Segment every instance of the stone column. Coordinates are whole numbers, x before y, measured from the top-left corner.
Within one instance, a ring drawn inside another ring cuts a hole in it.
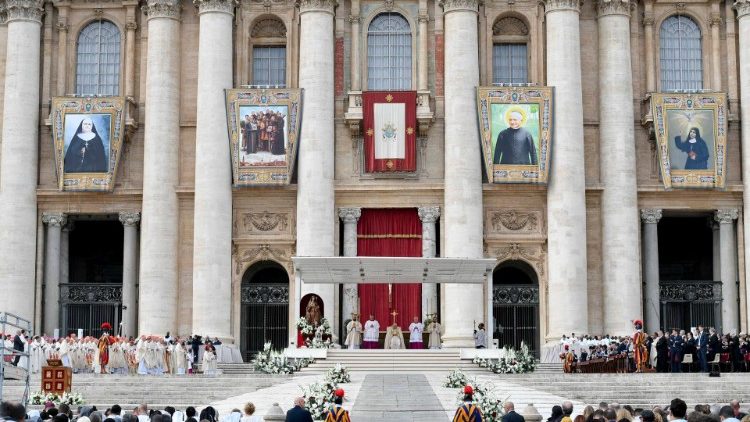
[[[351,25],[351,53],[350,62],[351,84],[351,91],[361,91],[361,75],[360,71],[361,67],[360,50],[360,25],[361,21],[359,0],[352,0],[351,7],[351,14],[349,17],[349,21]]]
[[[720,233],[719,229],[720,225],[712,216],[708,221],[708,225],[712,232],[712,270],[713,281],[721,281],[721,265],[720,244],[721,246],[720,237]]]
[[[34,317],[34,301],[36,262],[36,237],[38,220],[36,190],[36,183],[38,178],[39,112],[41,56],[41,19],[43,12],[43,0],[15,0],[11,2],[5,2],[7,21],[4,100],[0,162],[0,245],[0,309],[31,321]]]
[[[357,257],[357,224],[361,214],[361,208],[339,208],[338,213],[339,217],[343,222],[344,226],[343,241],[343,248],[344,256],[349,257]],[[342,320],[348,320],[353,312],[359,312],[358,293],[358,286],[355,282],[351,284],[344,284],[344,291],[342,311]]]
[[[600,0],[596,3],[598,16],[599,96],[599,131],[607,136],[600,137],[600,170],[603,187],[601,207],[602,229],[602,250],[604,321],[604,332],[616,335],[629,335],[632,331],[632,319],[642,319],[641,273],[640,254],[637,247],[640,234],[637,200],[633,99],[630,39],[630,8],[632,4],[627,0]]]
[[[644,44],[645,48],[646,76],[646,92],[651,93],[656,91],[655,77],[656,77],[654,50],[654,26],[653,3],[647,0],[644,4],[644,12],[643,21],[645,40]]]
[[[426,258],[431,258],[436,257],[436,244],[437,238],[436,223],[440,215],[440,206],[425,206],[418,208],[418,214],[422,223],[422,256]],[[437,284],[428,283],[422,285],[422,320],[424,321],[430,315],[437,312]]]
[[[70,233],[74,228],[74,224],[72,221],[68,221],[62,228],[61,236],[60,255],[60,283],[63,284],[69,283],[69,243]]]
[[[443,0],[444,18],[444,50],[446,58],[462,58],[458,60],[446,60],[444,65],[445,87],[445,162],[451,164],[445,167],[444,202],[443,215],[445,231],[445,257],[483,258],[483,208],[482,181],[479,145],[478,126],[475,119],[466,119],[466,112],[475,108],[476,87],[479,83],[478,34],[478,0]],[[483,287],[479,285],[444,284],[443,320],[446,331],[443,339],[446,347],[473,347],[473,322],[484,321],[483,302]]]
[[[722,58],[720,33],[722,24],[722,20],[720,10],[720,5],[723,3],[718,1],[713,1],[711,4],[711,12],[709,20],[711,28],[711,46],[712,80],[712,89],[715,91],[721,91],[721,78],[722,80],[721,68]]]
[[[67,57],[68,35],[69,27],[67,20],[68,6],[63,6],[58,8],[58,20],[56,24],[56,27],[58,31],[58,44],[57,83],[57,95],[63,96],[67,93],[65,92],[67,79]]]
[[[653,332],[660,328],[660,290],[659,283],[660,279],[659,270],[658,233],[658,223],[662,216],[662,209],[641,209],[641,216],[643,227],[643,267],[645,284],[644,293],[644,323],[645,332]]]
[[[121,335],[126,336],[135,336],[138,334],[136,330],[137,308],[136,302],[137,292],[136,286],[137,282],[137,260],[138,230],[137,226],[140,219],[140,213],[136,212],[120,212],[119,219],[123,226],[124,231],[123,252],[122,298],[122,318],[121,316],[122,330]],[[117,326],[114,331],[117,332]]]
[[[334,240],[336,216],[334,206],[334,82],[334,16],[335,0],[298,0],[300,27],[299,69],[299,87],[305,90],[305,106],[300,139],[306,139],[299,144],[298,166],[297,211],[297,256],[335,256]],[[302,295],[310,293],[319,294],[325,305],[325,317],[337,325],[333,317],[335,308],[334,297],[335,286],[307,284],[302,280]]]
[[[737,247],[735,233],[734,222],[738,217],[738,209],[720,209],[715,212],[715,219],[720,225],[720,250],[722,293],[722,319],[721,332],[726,333],[731,332],[735,334],[739,334],[739,311],[737,265]]]
[[[193,0],[199,8],[200,24],[198,63],[198,79],[195,178],[193,280],[193,331],[227,339],[231,338],[232,281],[231,274],[232,214],[231,169],[229,139],[226,131],[217,129],[226,126],[225,89],[232,88],[233,30],[234,0]]]
[[[739,56],[739,80],[743,82],[740,85],[740,103],[746,106],[740,107],[741,127],[742,179],[746,184],[750,179],[750,107],[746,105],[750,104],[750,0],[738,0],[733,3],[738,15],[738,35],[737,33]],[[750,189],[743,189],[743,213],[745,221],[743,225],[745,243],[744,252],[745,281],[750,280],[750,232],[750,222],[748,218],[750,214]],[[750,288],[746,288],[746,303],[750,304]],[[750,308],[749,304],[746,313]]]
[[[427,29],[429,18],[426,0],[420,0],[420,5],[418,19],[418,61],[417,65],[418,71],[418,78],[417,91],[428,91],[428,29]]]
[[[588,302],[582,299],[587,297],[587,243],[585,190],[584,157],[582,97],[579,24],[580,0],[546,0],[545,5],[547,40],[547,85],[555,87],[555,124],[553,138],[567,141],[555,143],[552,153],[547,203],[548,233],[548,301],[556,303],[576,303],[576,311],[565,315],[550,314],[547,339],[559,339],[563,334],[588,332]]]
[[[125,97],[133,98],[135,94],[135,67],[136,55],[135,51],[136,41],[135,37],[137,26],[135,12],[135,7],[128,7],[127,12],[126,35],[125,77]]]
[[[51,336],[55,328],[60,328],[60,259],[61,231],[66,222],[66,215],[62,213],[43,213],[42,221],[47,225],[44,279],[45,286],[44,293],[44,320],[43,331]]]
[[[178,305],[178,259],[177,255],[179,210],[175,188],[179,183],[178,167],[179,163],[180,119],[177,111],[180,107],[180,24],[181,0],[148,0],[144,8],[147,14],[148,24],[146,90],[145,98],[144,163],[140,263],[140,286],[138,332],[144,334],[160,334],[176,330],[176,309]]]

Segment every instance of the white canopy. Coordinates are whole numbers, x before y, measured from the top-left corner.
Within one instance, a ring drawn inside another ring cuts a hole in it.
[[[445,283],[482,284],[487,282],[488,274],[491,274],[496,264],[496,259],[442,258],[383,257],[301,257],[292,257],[295,271],[300,277],[304,283],[312,284],[363,283]]]

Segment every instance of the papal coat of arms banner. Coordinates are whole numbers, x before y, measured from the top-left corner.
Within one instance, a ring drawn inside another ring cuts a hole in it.
[[[234,186],[286,185],[290,183],[296,157],[301,123],[302,101],[302,89],[228,89],[226,93],[227,114]]]
[[[54,97],[52,101],[51,117],[52,125],[52,133],[55,155],[55,166],[58,179],[58,186],[61,191],[113,191],[114,184],[122,148],[125,125],[125,97]]]
[[[655,135],[663,183],[666,188],[723,188],[725,184],[726,164],[726,144],[727,116],[726,93],[652,94],[651,101]]]
[[[551,147],[553,128],[553,87],[477,87],[477,104],[482,150],[488,181],[495,183],[547,183],[551,154]]]
[[[364,148],[365,152],[365,171],[369,173],[378,172],[411,172],[416,171],[416,91],[383,92],[376,91],[363,93]]]

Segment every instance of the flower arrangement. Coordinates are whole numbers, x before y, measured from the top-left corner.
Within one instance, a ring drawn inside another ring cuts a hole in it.
[[[296,324],[297,327],[303,335],[313,335],[315,331],[315,327],[307,321],[305,317],[301,317],[297,319]]]
[[[305,387],[301,387],[307,410],[312,414],[313,420],[322,420],[325,412],[334,403],[334,393],[337,387],[337,385],[333,382],[326,380],[321,382],[312,384]]]
[[[350,382],[351,378],[347,368],[339,363],[336,364],[336,365],[328,370],[325,377],[326,381],[329,381],[335,384],[346,383]]]
[[[54,393],[46,393],[42,391],[38,391],[31,394],[29,399],[31,405],[42,405],[48,402],[52,402],[56,405],[65,404],[70,406],[75,405],[80,405],[84,404],[84,397],[79,393],[65,393],[61,395]]]
[[[266,342],[262,351],[258,352],[252,362],[255,370],[261,372],[269,374],[291,374],[298,371],[307,366],[313,361],[310,359],[298,359],[296,360],[287,358],[282,352],[272,350],[271,342]]]
[[[449,388],[462,388],[470,382],[468,378],[460,369],[456,369],[451,371],[447,377],[443,385]]]
[[[472,384],[474,392],[474,402],[482,412],[484,417],[483,420],[489,422],[500,422],[504,413],[503,405],[505,400],[498,398],[494,384],[489,382],[487,383],[476,383]],[[457,396],[457,401],[458,405],[463,404],[463,384]]]
[[[506,346],[500,352],[500,358],[496,359],[474,358],[473,363],[483,368],[487,368],[494,373],[503,374],[519,374],[533,372],[536,365],[536,360],[530,352],[527,345],[522,342],[520,350],[511,349]]]

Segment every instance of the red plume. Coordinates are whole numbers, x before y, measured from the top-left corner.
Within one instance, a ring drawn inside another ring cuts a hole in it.
[[[110,323],[109,322],[105,322],[101,324],[101,329],[105,331],[111,331],[112,328]]]
[[[343,398],[345,394],[344,390],[340,388],[338,389],[336,389],[334,394],[335,394],[336,398],[337,397]]]
[[[466,385],[464,388],[464,394],[469,395],[473,395],[474,393],[473,389],[471,385]]]

